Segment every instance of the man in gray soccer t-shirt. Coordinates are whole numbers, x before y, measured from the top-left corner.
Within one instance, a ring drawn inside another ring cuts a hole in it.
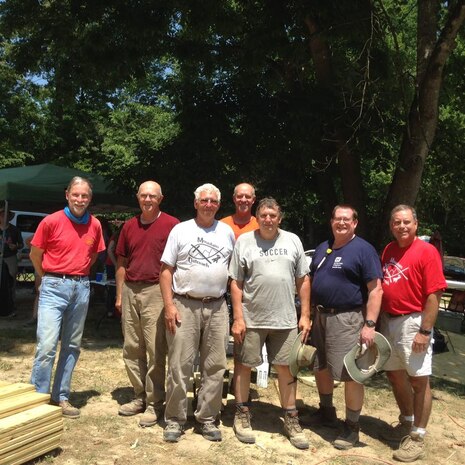
[[[252,443],[256,441],[250,422],[250,414],[248,404],[251,368],[262,364],[261,347],[266,344],[269,362],[273,364],[278,374],[281,401],[284,411],[284,429],[292,444],[299,449],[308,449],[309,443],[300,427],[295,403],[296,395],[296,382],[289,370],[289,356],[292,344],[297,337],[297,325],[302,332],[302,341],[306,340],[310,330],[310,288],[307,263],[301,241],[295,234],[279,229],[282,217],[281,207],[273,198],[264,198],[258,205],[256,215],[259,226],[259,230],[243,234],[237,240],[229,268],[234,319],[232,330],[235,342],[235,363],[237,374],[235,393],[237,408],[234,423],[234,431],[239,440],[246,443]],[[295,291],[296,287],[302,306],[301,317],[298,323],[295,306]]]

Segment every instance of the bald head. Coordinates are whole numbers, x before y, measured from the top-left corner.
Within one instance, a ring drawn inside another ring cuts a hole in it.
[[[160,212],[159,207],[162,201],[163,197],[160,185],[154,181],[146,181],[140,185],[137,195],[138,200],[140,208],[142,213],[141,217],[143,222],[148,223],[153,222],[158,216]]]
[[[141,193],[146,191],[147,190],[154,191],[158,195],[162,197],[162,191],[161,187],[157,182],[153,181],[147,181],[143,183],[142,183],[139,187],[137,195],[139,196]]]
[[[251,184],[245,183],[241,183],[236,186],[234,190],[233,197],[233,203],[235,204],[236,210],[234,216],[234,220],[239,223],[245,223],[249,221],[252,215],[252,207],[256,199],[255,194],[255,188]]]

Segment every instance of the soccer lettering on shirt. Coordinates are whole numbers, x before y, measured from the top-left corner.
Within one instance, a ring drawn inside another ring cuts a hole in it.
[[[268,257],[269,256],[288,256],[288,253],[287,249],[283,248],[271,248],[266,250],[260,249],[259,254],[260,257],[264,256]]]

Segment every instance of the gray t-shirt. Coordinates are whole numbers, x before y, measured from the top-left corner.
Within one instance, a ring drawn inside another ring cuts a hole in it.
[[[232,279],[243,282],[243,311],[246,327],[255,328],[289,329],[297,326],[297,318],[295,304],[295,279],[305,276],[309,271],[301,240],[294,234],[280,229],[278,236],[272,241],[262,239],[258,231],[243,234],[237,240],[229,267],[229,275]]]
[[[228,265],[235,239],[232,229],[227,225],[215,220],[211,228],[203,228],[197,225],[196,221],[192,219],[176,225],[170,233],[161,261],[166,264],[175,268],[173,276],[173,291],[180,295],[188,294],[194,297],[219,297],[226,293],[228,277]]]

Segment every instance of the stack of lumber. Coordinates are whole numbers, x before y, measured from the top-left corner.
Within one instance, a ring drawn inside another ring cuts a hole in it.
[[[38,457],[59,447],[63,429],[63,420],[61,407],[49,405],[50,395],[35,392],[33,385],[22,383],[7,384],[1,382],[0,387],[0,465],[19,465]]]

